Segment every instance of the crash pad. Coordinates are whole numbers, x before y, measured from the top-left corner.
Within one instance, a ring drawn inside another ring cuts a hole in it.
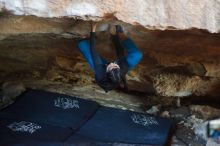
[[[133,144],[156,145],[165,145],[167,141],[168,137],[172,124],[170,120],[163,118],[140,113],[112,108],[105,107],[101,107],[96,113],[84,126],[80,128],[78,132],[73,135],[67,140],[66,144],[73,146],[81,144],[92,145],[100,145],[96,143],[118,143]]]
[[[57,143],[59,142],[55,143],[57,142],[42,142],[35,140],[26,140],[22,139],[24,140],[20,140],[16,139],[18,140],[10,139],[12,140],[6,140],[8,141],[2,140],[4,141],[0,142],[1,146],[63,146],[63,143],[61,142]]]
[[[54,146],[60,146],[62,145],[64,140],[68,138],[72,133],[73,132],[70,128],[66,128],[54,126],[33,122],[23,120],[9,119],[0,119],[0,145],[3,146]]]
[[[0,113],[0,117],[5,118],[12,118],[24,120],[57,126],[66,127],[70,127],[73,129],[78,129],[82,125],[95,114],[96,110],[100,107],[98,103],[91,101],[65,95],[61,94],[53,93],[40,90],[29,90],[23,94],[17,99],[15,103],[4,109]]]

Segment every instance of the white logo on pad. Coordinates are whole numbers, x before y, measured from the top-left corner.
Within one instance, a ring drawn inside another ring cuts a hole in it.
[[[155,125],[159,125],[159,124],[155,118],[153,117],[149,117],[145,115],[139,114],[133,114],[131,117],[132,121],[137,124],[144,126],[148,127],[147,126]]]
[[[18,132],[26,132],[32,134],[37,130],[42,128],[41,127],[41,126],[38,125],[34,123],[23,121],[19,122],[15,122],[7,126],[7,127],[13,131]]]
[[[64,109],[66,109],[79,108],[79,102],[76,100],[75,100],[68,98],[62,98],[58,97],[55,101],[54,99],[54,106],[57,107]]]

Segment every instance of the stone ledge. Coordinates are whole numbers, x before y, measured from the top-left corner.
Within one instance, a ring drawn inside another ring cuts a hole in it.
[[[40,17],[45,17],[49,18],[58,17],[66,17],[77,18],[85,20],[96,20],[96,21],[108,18],[115,18],[122,21],[135,25],[140,25],[150,29],[188,29],[192,28],[205,29],[210,32],[215,33],[219,32],[220,28],[220,21],[219,17],[220,13],[220,1],[212,0],[202,0],[198,1],[192,0],[185,1],[177,0],[157,0],[159,1],[151,0],[132,0],[128,1],[124,0],[106,0],[104,1],[96,0],[39,0],[0,0],[0,11],[6,10],[11,12],[16,15],[34,15]]]

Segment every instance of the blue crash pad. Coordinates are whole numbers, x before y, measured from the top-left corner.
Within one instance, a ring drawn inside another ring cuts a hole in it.
[[[3,146],[62,146],[63,141],[69,137],[72,133],[73,132],[70,128],[66,128],[54,126],[32,122],[22,120],[8,119],[0,119],[0,145]]]
[[[57,143],[53,142],[43,142],[31,140],[8,140],[10,141],[6,141],[0,142],[0,144],[3,144],[0,146],[63,146],[63,143],[61,142]]]
[[[82,125],[89,119],[90,119],[99,107],[99,104],[95,102],[81,99],[61,94],[54,93],[38,90],[29,90],[18,98],[16,102],[10,106],[4,109],[0,112],[0,117],[5,118],[12,118],[31,121],[40,123],[53,125],[55,126],[70,127],[74,129],[77,129]]]
[[[61,142],[57,143],[55,142],[43,142],[31,140],[16,140],[12,139],[10,140],[5,141],[7,140],[5,140],[1,142],[0,141],[1,146],[63,146],[63,143]]]
[[[78,132],[69,138],[65,144],[73,146],[84,144],[91,145],[99,145],[98,142],[115,143],[135,144],[156,145],[165,145],[168,138],[170,129],[172,124],[171,124],[170,120],[164,118],[156,117],[151,116],[134,112],[105,107],[101,107],[96,113],[84,126],[80,128]]]

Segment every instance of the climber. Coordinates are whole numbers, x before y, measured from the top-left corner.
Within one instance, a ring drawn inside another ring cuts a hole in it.
[[[105,92],[115,89],[120,86],[122,82],[123,84],[124,89],[127,89],[126,79],[125,77],[126,73],[135,67],[141,59],[142,58],[142,54],[131,39],[126,37],[123,30],[122,26],[118,25],[115,25],[115,34],[111,34],[111,39],[115,47],[116,51],[117,59],[111,63],[107,62],[101,55],[100,56],[96,49],[96,32],[95,34],[96,30],[97,23],[91,23],[91,27],[90,38],[85,39],[78,41],[77,45],[80,51],[89,64],[91,69],[94,71],[97,84],[105,90]]]

